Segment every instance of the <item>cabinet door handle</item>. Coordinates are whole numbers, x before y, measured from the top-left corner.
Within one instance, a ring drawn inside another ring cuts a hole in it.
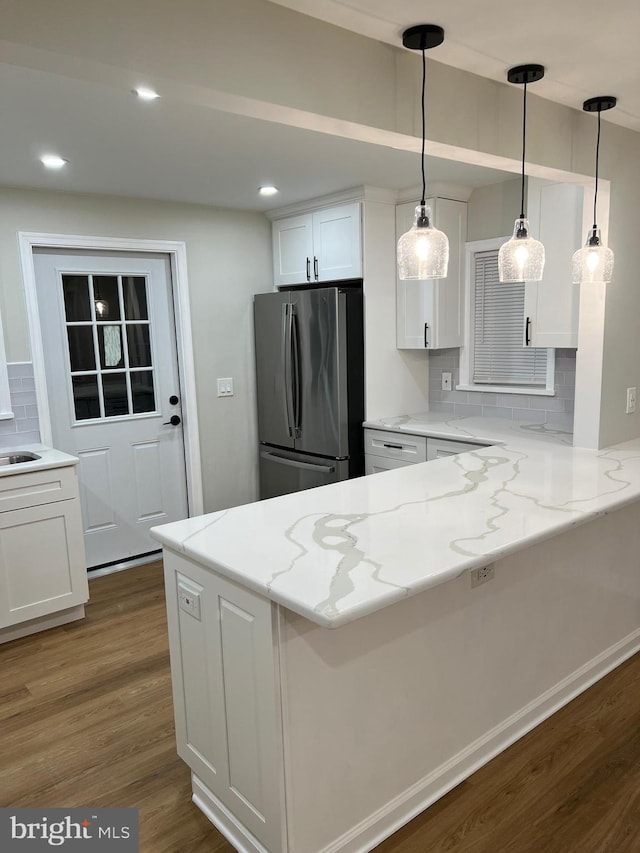
[[[310,264],[310,259],[308,256],[306,259],[306,275],[307,281],[311,281]]]
[[[317,282],[319,278],[318,264],[318,258],[314,256],[314,277]]]
[[[531,346],[531,337],[530,333],[531,329],[531,318],[527,316],[525,324],[525,346]]]
[[[424,347],[428,349],[428,325],[426,322],[424,325]]]

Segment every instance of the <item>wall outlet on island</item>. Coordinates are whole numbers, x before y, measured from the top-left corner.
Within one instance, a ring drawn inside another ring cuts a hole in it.
[[[452,372],[442,372],[442,378],[441,383],[442,391],[452,391]]]
[[[471,570],[471,587],[474,588],[493,579],[495,574],[493,564],[475,569]]]
[[[636,387],[627,388],[626,407],[626,414],[630,414],[635,413],[636,409],[636,399],[637,391]]]

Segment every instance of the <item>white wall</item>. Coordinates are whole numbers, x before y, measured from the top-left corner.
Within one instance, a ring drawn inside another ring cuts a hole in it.
[[[511,235],[514,226],[514,222],[519,213],[521,197],[521,183],[519,179],[515,179],[474,189],[468,199],[467,212],[467,241],[476,241]]]
[[[251,501],[257,496],[256,425],[252,306],[252,294],[272,289],[272,270],[270,224],[263,215],[188,205],[24,190],[0,189],[0,294],[9,362],[30,360],[17,238],[18,231],[29,231],[185,241],[187,249],[190,296],[201,445],[205,511],[209,511]],[[215,378],[233,376],[235,397],[221,399],[216,397]]]

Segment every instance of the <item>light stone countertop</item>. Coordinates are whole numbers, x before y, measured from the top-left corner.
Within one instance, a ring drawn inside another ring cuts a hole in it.
[[[40,458],[32,461],[15,464],[0,465],[0,476],[8,476],[43,470],[51,469],[59,467],[74,466],[79,462],[78,458],[67,453],[39,444],[22,445],[0,448],[0,455],[17,454],[28,452],[37,454]]]
[[[571,447],[571,435],[553,427],[479,418],[449,418],[426,414],[366,422],[367,426],[444,438],[493,442],[493,446],[205,515],[155,528],[150,532],[162,544],[287,607],[323,627],[337,627],[583,523],[640,498],[640,439],[598,451]]]

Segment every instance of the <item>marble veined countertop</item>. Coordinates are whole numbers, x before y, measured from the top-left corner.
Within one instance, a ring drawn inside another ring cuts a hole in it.
[[[370,421],[367,426],[454,439],[493,443],[489,447],[205,515],[154,528],[150,533],[166,546],[287,607],[322,626],[335,628],[573,527],[640,498],[640,439],[598,451],[571,447],[571,435],[552,427],[478,418],[443,418],[428,414]]]
[[[29,444],[18,446],[0,448],[0,456],[7,455],[18,455],[26,452],[35,454],[40,458],[17,464],[0,465],[0,476],[7,476],[73,465],[77,465],[79,461],[77,457],[41,444]]]

